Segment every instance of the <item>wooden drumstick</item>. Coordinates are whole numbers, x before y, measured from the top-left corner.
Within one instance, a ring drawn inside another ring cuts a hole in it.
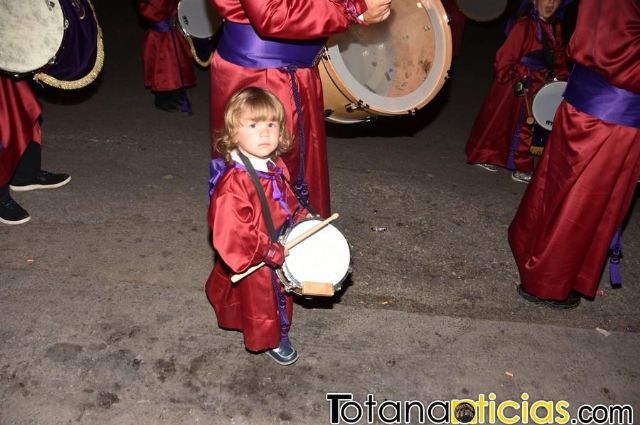
[[[321,230],[333,221],[339,217],[339,213],[334,213],[333,215],[309,229],[292,240],[285,245],[286,250],[288,251],[300,243],[314,234]],[[266,264],[263,262],[251,267],[244,272],[238,274],[232,275],[231,280],[232,283],[235,283],[264,266]]]
[[[528,97],[527,92],[528,94],[528,90],[526,87],[524,90],[524,99],[527,112],[526,124],[529,125],[533,125],[535,121],[532,115],[531,108],[529,104]]]

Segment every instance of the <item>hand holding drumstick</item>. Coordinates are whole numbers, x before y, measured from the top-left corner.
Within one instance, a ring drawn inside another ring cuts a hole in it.
[[[376,23],[381,22],[385,20],[390,16],[391,10],[391,0],[365,0],[367,5],[367,10],[364,14],[364,19],[366,23]]]
[[[339,213],[334,213],[333,215],[321,222],[316,225],[292,240],[285,245],[285,256],[288,256],[289,250],[314,234],[321,230],[333,221],[339,217]],[[251,267],[242,273],[236,274],[231,277],[231,282],[235,283],[252,273],[264,266],[266,264],[263,262]]]

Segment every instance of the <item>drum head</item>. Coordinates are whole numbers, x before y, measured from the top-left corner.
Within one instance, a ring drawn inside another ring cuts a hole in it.
[[[459,9],[469,19],[480,22],[486,22],[494,20],[500,17],[505,11],[508,1],[506,0],[456,0]]]
[[[332,37],[327,44],[327,55],[323,62],[332,82],[337,86],[342,94],[354,103],[360,103],[366,111],[381,115],[400,115],[414,112],[430,101],[444,84],[451,62],[452,46],[450,29],[444,8],[438,0],[393,0],[390,18],[382,22],[366,26],[354,25],[346,32]],[[342,122],[341,115],[349,116],[341,110],[346,102],[341,105],[328,105],[337,113],[336,122]],[[333,121],[334,114],[326,119]]]
[[[38,70],[50,62],[55,56],[61,45],[63,39],[65,23],[64,15],[61,7],[57,0],[0,0],[0,69],[11,73],[18,74],[26,73]]]
[[[556,81],[545,85],[538,91],[534,97],[532,104],[532,114],[537,124],[546,129],[547,130],[551,130],[556,111],[562,100],[562,96],[565,90],[567,83],[563,81]]]
[[[330,224],[290,249],[282,269],[287,280],[292,283],[294,287],[301,287],[302,282],[330,283],[336,287],[345,279],[349,272],[351,262],[349,246],[345,238],[337,228]],[[297,223],[286,236],[286,240],[291,241],[322,221],[315,218]]]
[[[195,38],[206,39],[212,37],[221,25],[221,18],[214,7],[209,0],[181,0],[178,5],[178,13],[179,23],[182,29],[185,34]]]

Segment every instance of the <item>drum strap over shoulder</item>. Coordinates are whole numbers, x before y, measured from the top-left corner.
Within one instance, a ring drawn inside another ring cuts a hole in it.
[[[251,177],[257,190],[260,201],[262,205],[265,219],[272,242],[277,242],[277,235],[269,207],[264,190],[260,182],[255,169],[248,158],[243,153],[238,150],[239,156]],[[288,336],[290,325],[286,309],[286,300],[284,295],[281,291],[276,273],[272,269],[271,274],[271,280],[275,295],[278,312],[278,316],[280,324],[280,343],[289,346],[291,344]]]
[[[266,223],[272,243],[277,241],[277,235],[269,207],[264,190],[260,182],[256,172],[253,166],[250,161],[243,153],[238,150],[238,154],[244,165],[250,175],[255,186],[261,203]]]

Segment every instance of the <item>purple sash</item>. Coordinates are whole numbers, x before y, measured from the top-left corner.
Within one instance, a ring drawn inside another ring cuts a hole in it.
[[[576,64],[573,69],[563,96],[567,102],[579,110],[607,122],[629,127],[640,128],[640,94],[614,86],[598,73],[586,67]]]
[[[217,50],[221,57],[232,63],[249,68],[307,68],[315,66],[320,58],[320,54],[325,43],[326,39],[318,39],[298,41],[267,39],[261,38],[249,24],[242,24],[224,21],[222,36],[217,46]]]
[[[154,31],[159,32],[170,32],[176,27],[176,23],[175,18],[170,18],[165,20],[155,22],[153,21],[148,21],[148,28]]]

